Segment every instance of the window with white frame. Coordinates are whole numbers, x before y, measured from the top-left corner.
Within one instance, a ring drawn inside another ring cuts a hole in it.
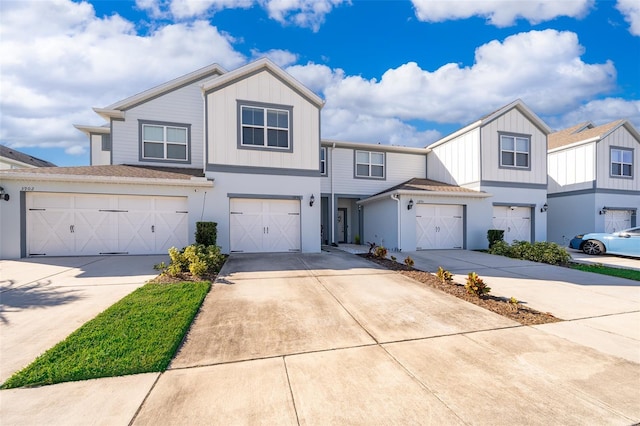
[[[141,123],[142,155],[142,159],[188,161],[188,148],[189,130],[188,126],[175,125],[152,123]]]
[[[327,167],[326,169],[327,160],[326,162],[327,156],[327,151],[326,147],[321,147],[320,152],[320,169],[321,175],[327,175]]]
[[[375,178],[385,179],[385,154],[380,152],[360,151],[356,151],[355,156],[355,173],[356,177]]]
[[[290,116],[291,112],[290,108],[265,107],[252,105],[240,105],[240,125],[241,129],[240,136],[240,145],[246,147],[260,147],[272,149],[279,149],[288,150],[292,147],[290,141],[291,135]]]
[[[633,149],[611,148],[610,152],[611,164],[611,177],[632,177],[633,163]]]
[[[505,135],[500,135],[500,167],[526,168],[526,169],[530,168],[530,138],[525,136]]]

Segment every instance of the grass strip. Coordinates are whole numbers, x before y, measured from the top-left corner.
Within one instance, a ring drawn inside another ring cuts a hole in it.
[[[575,263],[570,265],[571,268],[583,271],[596,273],[606,275],[640,281],[640,271],[618,268],[613,268],[609,267],[599,264],[593,265],[579,264],[575,264]]]
[[[53,384],[63,382],[150,372],[160,372],[166,370],[211,286],[210,281],[200,282],[184,282],[169,284],[159,284],[149,283],[139,288],[113,305],[85,324],[22,370],[16,373],[2,385],[2,389]]]

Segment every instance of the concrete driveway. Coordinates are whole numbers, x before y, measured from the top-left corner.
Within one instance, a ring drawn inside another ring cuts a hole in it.
[[[640,421],[640,400],[636,394],[640,379],[640,363],[564,339],[540,327],[525,327],[346,253],[333,251],[306,255],[232,255],[207,298],[185,342],[166,373],[159,375],[142,375],[0,392],[3,423],[96,424],[413,424],[631,424]],[[138,405],[131,415],[130,405],[119,407],[126,395]]]

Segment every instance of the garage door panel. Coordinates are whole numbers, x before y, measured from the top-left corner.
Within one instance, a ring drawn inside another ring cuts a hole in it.
[[[463,214],[464,208],[460,205],[451,205],[417,204],[416,209],[416,249],[462,249],[464,241],[464,228]]]
[[[605,213],[605,231],[603,232],[610,233],[617,232],[631,227],[632,210],[607,210]]]
[[[172,245],[181,248],[187,245],[188,239],[188,202],[186,197],[171,197],[112,195],[96,195],[57,193],[29,193],[26,200],[27,208],[27,254],[56,256],[73,255],[93,255],[117,253],[140,254],[164,254]],[[162,210],[158,211],[155,206],[160,206]],[[183,210],[177,214],[177,209]]]
[[[524,206],[494,206],[493,211],[493,220],[492,225],[494,229],[499,229],[504,231],[504,241],[511,244],[515,241],[531,241],[531,216],[532,208]]]

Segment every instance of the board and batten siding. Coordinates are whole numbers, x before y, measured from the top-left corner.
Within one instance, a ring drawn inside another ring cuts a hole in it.
[[[486,181],[495,181],[534,184],[547,184],[547,138],[544,132],[537,127],[524,115],[518,109],[514,108],[482,127],[481,142],[482,147],[481,160],[481,180]],[[499,132],[530,135],[530,161],[531,169],[522,170],[511,168],[500,168],[499,137]]]
[[[548,193],[554,193],[587,189],[591,189],[596,178],[596,159],[595,150],[596,144],[594,142],[552,152],[548,154]]]
[[[480,142],[479,144],[480,130],[476,128],[457,137],[441,145],[434,147],[428,156],[427,165],[428,178],[438,181],[454,185],[463,185],[474,182],[480,181]]]
[[[207,164],[231,166],[241,166],[312,170],[319,170],[319,152],[320,136],[319,109],[286,84],[269,72],[265,70],[208,93],[207,92],[208,154]],[[237,107],[238,101],[244,101],[280,105],[292,107],[292,152],[269,149],[238,149],[238,126]]]
[[[386,179],[366,179],[354,177],[354,148],[332,148],[327,146],[328,160],[328,175],[321,178],[321,189],[323,193],[331,193],[332,175],[333,173],[333,193],[342,194],[360,194],[367,196],[383,191],[413,178],[426,178],[426,154],[417,154],[390,152],[385,153],[385,171]],[[378,145],[364,145],[358,150],[374,152],[385,152]]]
[[[204,135],[203,112],[204,105],[200,83],[215,77],[208,77],[150,100],[126,110],[125,111],[125,121],[112,120],[112,138],[113,164],[136,164],[183,167],[203,167],[203,139]],[[175,163],[167,161],[140,161],[139,120],[146,120],[185,124],[191,124],[190,163]]]
[[[640,190],[640,152],[640,143],[629,133],[627,129],[621,126],[597,144],[597,188],[621,190],[627,190],[636,191]],[[611,177],[610,172],[610,167],[611,163],[610,152],[610,147],[629,148],[634,150],[632,178]]]

